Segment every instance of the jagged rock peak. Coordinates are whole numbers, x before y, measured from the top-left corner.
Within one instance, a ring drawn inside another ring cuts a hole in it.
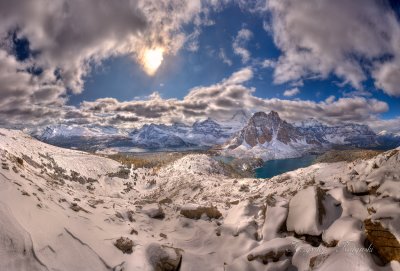
[[[268,114],[264,112],[260,111],[253,114],[253,116],[249,119],[252,120],[261,120],[266,119],[270,120],[274,122],[277,122],[282,121],[282,120],[279,115],[276,111],[270,111]]]

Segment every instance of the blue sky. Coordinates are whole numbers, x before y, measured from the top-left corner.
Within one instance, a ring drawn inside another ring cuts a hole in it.
[[[178,121],[189,122],[208,117],[225,119],[242,109],[250,112],[276,110],[287,120],[294,121],[313,117],[330,124],[346,121],[369,124],[377,131],[385,129],[400,131],[400,11],[400,2],[392,0],[377,1],[373,0],[336,1],[324,0],[297,1],[261,0],[248,1],[240,0],[156,0],[122,0],[118,4],[105,0],[71,1],[61,0],[50,5],[44,0],[33,2],[23,0],[5,5],[0,22],[0,107],[1,125],[12,126],[47,125],[53,123],[115,125],[115,120],[130,120],[116,124],[128,127],[151,122],[169,123]],[[158,51],[163,58],[159,67],[149,72],[146,53]]]

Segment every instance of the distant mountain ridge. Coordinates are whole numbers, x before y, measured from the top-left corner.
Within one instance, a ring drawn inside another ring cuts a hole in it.
[[[380,146],[379,137],[367,125],[351,124],[345,124],[333,126],[329,126],[321,123],[315,119],[311,119],[294,124],[291,124],[281,119],[277,112],[271,111],[270,113],[258,112],[253,115],[245,127],[237,133],[228,141],[223,146],[223,153],[227,155],[238,156],[242,157],[246,156],[259,157],[265,160],[287,158],[300,156],[310,152],[319,151],[330,148],[337,145],[343,146],[367,148]]]
[[[295,123],[290,123],[281,119],[278,113],[274,111],[268,113],[262,112],[256,112],[250,118],[245,111],[239,111],[230,118],[223,122],[218,122],[210,118],[194,122],[191,126],[180,122],[169,125],[149,123],[134,129],[120,129],[110,126],[82,125],[68,125],[62,124],[50,126],[37,130],[31,134],[41,140],[57,146],[94,151],[112,148],[118,151],[126,151],[133,147],[145,150],[181,150],[186,149],[209,148],[222,145],[223,153],[236,156],[255,156],[267,159],[285,158],[300,156],[305,153],[335,146],[347,146],[365,148],[384,146],[393,148],[400,145],[400,136],[388,133],[375,134],[367,125],[353,124],[343,124],[330,126],[322,123],[315,119],[310,119]]]
[[[338,125],[330,126],[324,124],[314,119],[309,119],[294,125],[299,128],[301,132],[314,135],[321,143],[325,143],[341,145],[351,145],[355,147],[369,147],[378,145],[377,134],[373,131],[366,125],[350,123],[351,124],[346,123]]]
[[[110,127],[89,127],[74,125],[66,125],[62,124],[49,126],[35,131],[31,134],[40,140],[57,146],[94,151],[101,149],[114,148],[127,150],[130,148],[137,148],[145,150],[179,149],[196,148],[208,148],[215,145],[224,143],[237,129],[227,126],[222,125],[210,118],[201,121],[197,121],[192,125],[188,125],[181,123],[175,123],[171,125],[161,124],[146,124],[139,128],[133,129],[118,129]]]

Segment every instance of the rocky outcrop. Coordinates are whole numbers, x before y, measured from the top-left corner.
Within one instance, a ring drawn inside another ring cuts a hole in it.
[[[133,241],[128,238],[124,237],[120,237],[119,240],[118,238],[114,244],[115,246],[116,247],[124,253],[129,254],[130,254],[134,251],[132,249],[134,244]]]
[[[238,132],[228,141],[223,146],[226,154],[239,157],[258,157],[265,160],[276,159],[280,159],[300,156],[305,153],[316,148],[320,148],[322,143],[315,137],[311,134],[303,133],[300,129],[281,119],[277,112],[271,111],[270,113],[258,112],[253,115],[249,120],[246,126]]]
[[[253,115],[250,119],[245,127],[240,131],[236,137],[234,137],[228,145],[229,148],[233,149],[244,143],[249,144],[252,148],[258,144],[262,144],[267,143],[272,141],[274,137],[282,143],[287,144],[292,141],[302,140],[304,137],[297,128],[290,124],[280,118],[278,113],[272,110],[268,115],[264,112],[258,112]]]
[[[199,219],[204,215],[211,219],[213,218],[216,219],[220,218],[222,215],[221,213],[216,207],[212,206],[208,207],[195,205],[194,204],[190,204],[181,208],[180,214],[188,218],[193,219]]]
[[[364,221],[364,225],[367,238],[369,241],[377,251],[381,258],[385,262],[396,261],[400,261],[400,243],[392,233],[387,229],[383,227],[379,221],[374,222],[369,219]]]

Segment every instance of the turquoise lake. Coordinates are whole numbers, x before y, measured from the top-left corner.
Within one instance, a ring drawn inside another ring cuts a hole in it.
[[[313,162],[316,159],[317,155],[307,155],[302,157],[297,158],[283,159],[266,161],[262,167],[255,169],[255,174],[257,178],[270,178],[283,173],[301,168],[310,166]]]

